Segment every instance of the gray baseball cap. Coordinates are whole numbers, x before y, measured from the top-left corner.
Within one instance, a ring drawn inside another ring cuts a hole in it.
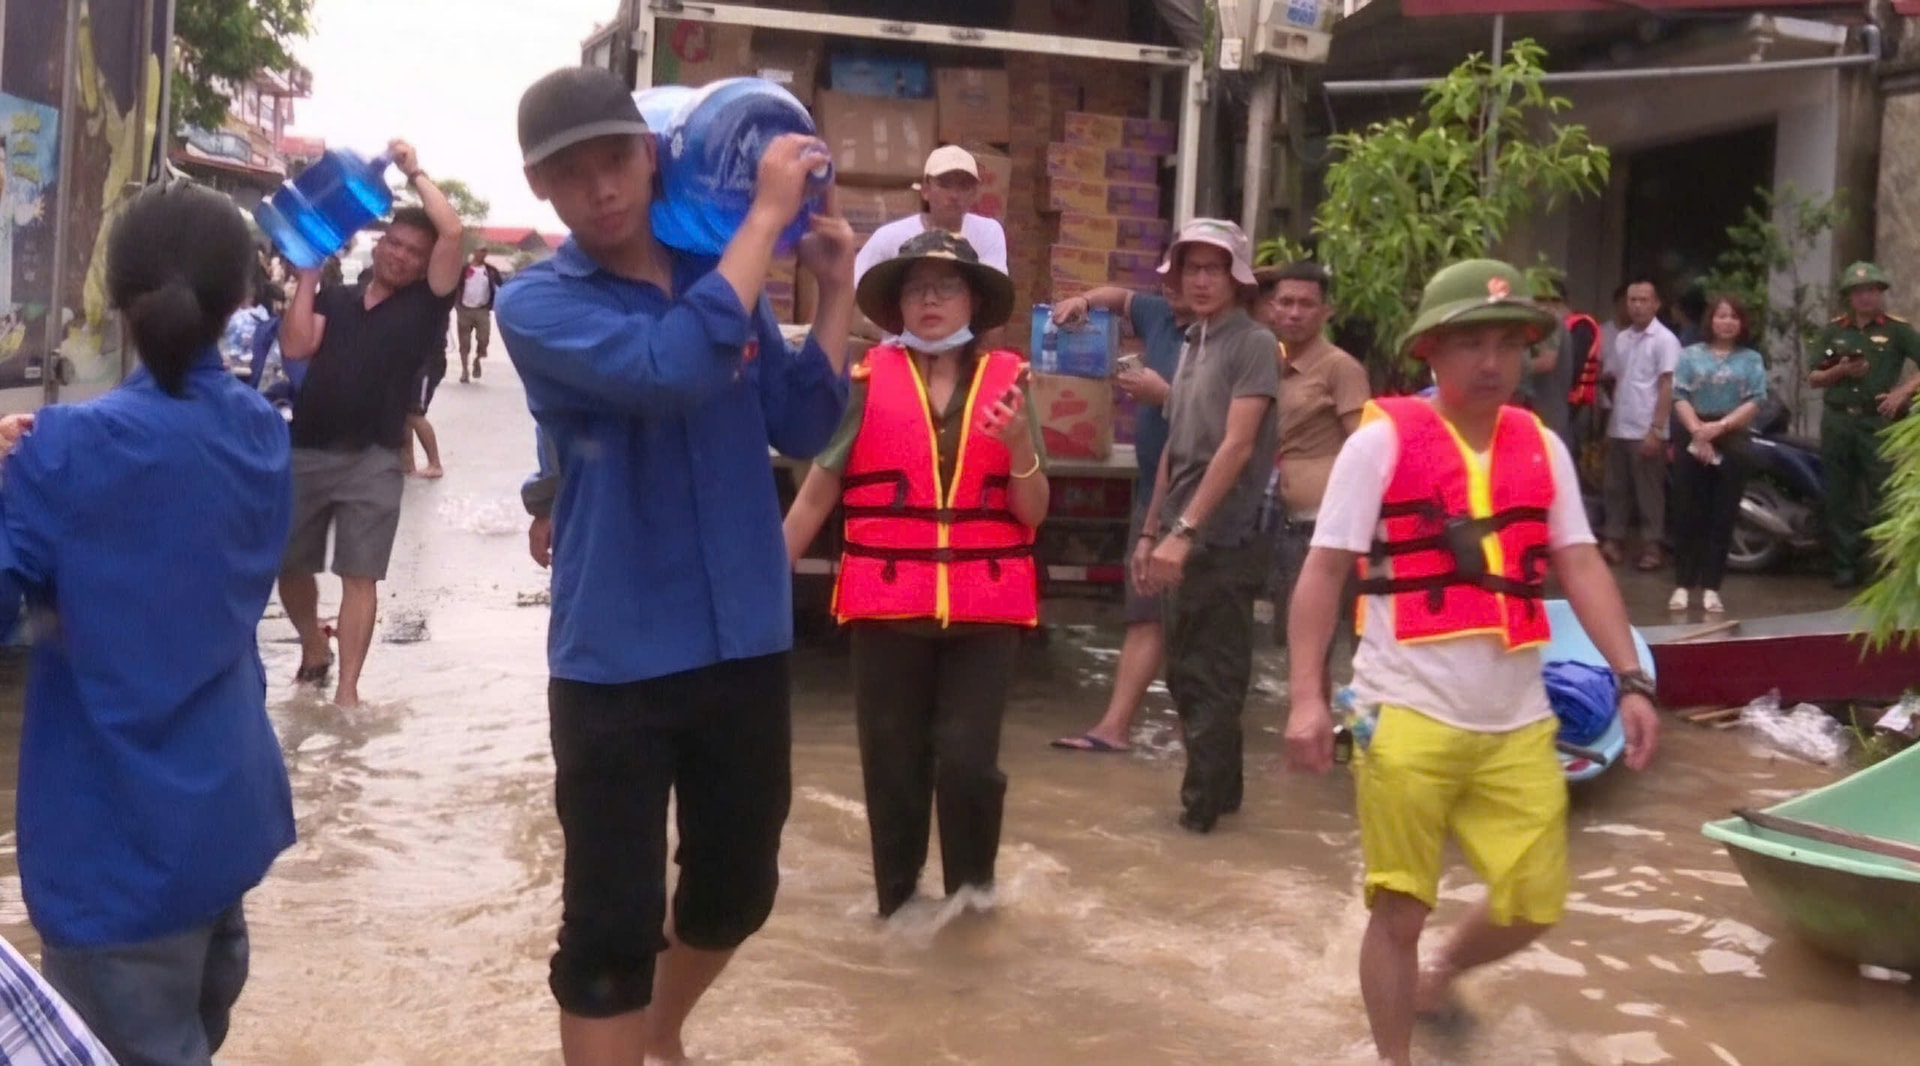
[[[530,167],[575,144],[602,136],[643,135],[650,131],[635,102],[630,88],[611,72],[600,68],[576,67],[553,71],[539,79],[523,93],[518,110],[518,136],[525,166]]]

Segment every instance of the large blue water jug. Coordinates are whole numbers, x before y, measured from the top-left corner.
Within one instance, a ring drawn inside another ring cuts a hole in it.
[[[759,165],[768,143],[786,133],[817,135],[811,116],[795,97],[779,85],[757,78],[733,78],[712,83],[684,100],[667,123],[661,156],[662,195],[651,207],[655,237],[670,246],[700,255],[719,255],[737,231],[752,204]],[[807,231],[812,213],[823,209],[825,191],[832,178],[831,157],[823,143],[806,202],[796,220],[782,235],[775,251],[789,253]]]
[[[661,84],[634,93],[633,98],[644,120],[664,151],[667,131],[674,117],[685,103],[699,92],[695,88],[676,84]]]
[[[385,172],[391,160],[385,154],[368,161],[347,149],[332,149],[254,208],[254,219],[291,265],[298,269],[315,269],[346,247],[356,233],[371,222],[386,215],[392,209],[392,195],[385,182]]]

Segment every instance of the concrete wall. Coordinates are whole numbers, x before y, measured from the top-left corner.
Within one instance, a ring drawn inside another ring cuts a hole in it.
[[[1857,159],[1852,120],[1863,105],[1857,102],[1859,75],[1835,69],[1662,82],[1629,82],[1576,86],[1567,94],[1576,105],[1564,118],[1586,124],[1595,140],[1615,151],[1614,177],[1603,197],[1568,207],[1563,224],[1543,220],[1533,231],[1549,241],[1536,246],[1567,267],[1571,296],[1587,307],[1606,307],[1625,253],[1626,157],[1636,150],[1769,123],[1776,127],[1775,188],[1791,183],[1807,195],[1826,195],[1847,184],[1848,158]],[[1835,269],[1835,241],[1823,239],[1801,266],[1810,277],[1825,277]],[[1860,189],[1854,199],[1865,202],[1869,190]],[[1853,243],[1843,235],[1840,244]]]
[[[1915,194],[1920,188],[1920,91],[1886,99],[1882,123],[1875,256],[1893,283],[1889,296],[1890,308],[1908,318],[1920,316],[1920,195]]]
[[[1920,91],[1909,91],[1886,97],[1881,122],[1874,254],[1893,282],[1888,301],[1894,312],[1910,318],[1920,318],[1920,193],[1920,106]],[[1902,59],[1920,60],[1920,18],[1907,19],[1902,44]]]

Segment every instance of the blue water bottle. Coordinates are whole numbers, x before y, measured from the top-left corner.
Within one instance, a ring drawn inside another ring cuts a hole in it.
[[[633,98],[646,124],[656,137],[663,155],[667,139],[666,134],[674,117],[684,105],[699,92],[694,88],[676,84],[661,84],[634,93]]]
[[[733,78],[712,83],[684,100],[668,122],[660,162],[664,195],[654,201],[652,215],[655,236],[670,247],[701,255],[720,255],[744,221],[753,201],[760,162],[768,143],[784,134],[818,135],[810,114],[800,102],[782,87],[758,78]],[[801,212],[776,245],[776,253],[789,253],[807,231],[812,213],[823,208],[825,191],[832,179],[832,161],[824,145],[818,147],[819,162],[809,181],[809,192]]]
[[[392,195],[385,182],[385,171],[392,160],[384,154],[368,161],[347,149],[330,149],[295,178],[288,181],[253,210],[255,220],[293,267],[305,270],[317,269],[331,256],[343,250],[359,230],[392,210]]]

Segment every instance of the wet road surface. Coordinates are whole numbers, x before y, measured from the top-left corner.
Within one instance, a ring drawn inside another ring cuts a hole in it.
[[[1245,810],[1202,839],[1174,827],[1179,762],[1164,690],[1151,696],[1135,754],[1093,755],[1048,751],[1046,740],[1090,725],[1104,706],[1120,630],[1111,605],[1066,603],[1048,641],[1028,644],[1004,736],[1003,765],[1012,779],[995,906],[914,904],[888,924],[874,920],[846,659],[830,642],[802,649],[795,662],[795,791],[776,913],[693,1019],[689,1044],[701,1062],[790,1064],[1359,1063],[1370,1061],[1354,969],[1363,912],[1350,785],[1341,776],[1310,780],[1276,771],[1283,660],[1264,649],[1248,714],[1250,778]],[[290,688],[298,650],[276,608],[262,627],[272,709],[293,779],[300,840],[249,899],[254,971],[222,1060],[234,1064],[558,1063],[545,967],[559,913],[560,837],[552,810],[545,704],[544,636],[543,575],[527,558],[517,486],[532,457],[532,428],[510,368],[496,355],[483,383],[443,386],[434,410],[449,473],[442,483],[411,482],[361,710],[343,711]],[[1459,1032],[1421,1034],[1422,1061],[1487,1064],[1856,1064],[1913,1062],[1920,1007],[1906,987],[1865,980],[1797,945],[1755,902],[1700,822],[1828,781],[1832,772],[1755,752],[1736,735],[1669,720],[1658,768],[1638,777],[1618,771],[1575,796],[1572,846],[1575,892],[1566,923],[1537,947],[1465,985],[1474,1023]],[[1731,579],[1724,593],[1734,612],[1769,613],[1834,606],[1837,599],[1814,578]],[[0,861],[0,932],[32,951],[7,832]],[[19,728],[19,662],[0,667],[0,758],[12,764]],[[1635,575],[1627,580],[1637,622],[1664,622],[1665,584]],[[1444,884],[1441,925],[1478,891],[1457,862]],[[11,827],[13,765],[4,765],[0,817]]]

